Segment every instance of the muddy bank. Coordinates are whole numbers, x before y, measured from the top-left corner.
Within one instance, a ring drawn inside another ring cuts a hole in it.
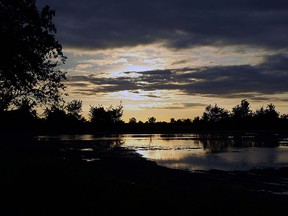
[[[288,203],[287,188],[288,172],[287,168],[276,169],[257,170],[246,172],[231,172],[213,171],[198,173],[191,173],[187,171],[175,170],[157,166],[155,163],[142,158],[134,152],[108,143],[100,145],[92,142],[56,142],[31,141],[25,144],[8,141],[1,145],[0,157],[2,208],[6,215],[110,215],[114,213],[122,215],[193,215],[202,214],[225,215],[280,215],[286,208]]]

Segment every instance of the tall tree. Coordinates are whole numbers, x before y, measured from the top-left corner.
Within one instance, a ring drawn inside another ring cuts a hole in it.
[[[67,103],[69,104],[66,105],[66,109],[69,115],[73,116],[77,119],[79,120],[81,119],[82,105],[82,101],[80,100],[73,100]]]
[[[256,110],[255,115],[256,118],[260,119],[269,120],[278,119],[279,115],[279,112],[277,112],[274,104],[272,103],[268,104],[265,110],[262,106],[261,108]]]
[[[236,119],[245,119],[252,116],[253,113],[252,112],[250,109],[250,105],[248,101],[245,99],[242,100],[240,105],[236,105],[236,106],[232,108],[232,117],[234,117]]]
[[[137,122],[136,118],[135,117],[131,117],[129,120],[129,124],[136,124]]]
[[[148,123],[153,124],[157,122],[155,121],[157,121],[155,117],[149,117],[148,119]]]
[[[56,28],[52,21],[55,12],[46,6],[40,11],[36,6],[35,0],[0,0],[0,32],[1,36],[0,45],[2,49],[0,53],[0,110],[6,110],[10,107],[24,98],[40,105],[46,104],[50,105],[61,100],[64,92],[65,86],[63,82],[66,78],[65,73],[60,70],[59,66],[65,62],[66,58],[62,52],[62,47],[59,42],[55,39]]]
[[[203,120],[207,122],[217,122],[224,119],[228,118],[229,114],[227,110],[218,106],[216,103],[214,106],[209,105],[206,107],[202,117],[202,121]]]
[[[120,104],[119,106],[114,108],[115,107],[111,106],[110,107],[105,109],[102,105],[100,106],[91,106],[89,112],[90,112],[91,122],[94,125],[98,127],[109,127],[117,124],[121,122],[122,122],[121,118],[123,114],[123,106]]]

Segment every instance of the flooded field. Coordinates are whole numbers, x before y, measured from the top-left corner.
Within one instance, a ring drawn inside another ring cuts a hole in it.
[[[159,165],[171,168],[179,169],[183,169],[191,171],[207,171],[213,169],[226,171],[239,170],[243,171],[252,169],[273,168],[288,167],[288,138],[284,136],[280,136],[276,134],[256,134],[234,135],[190,134],[123,134],[119,135],[100,136],[90,135],[72,135],[50,136],[40,136],[36,139],[54,139],[65,140],[66,142],[73,141],[94,141],[95,145],[105,143],[111,146],[111,148],[116,147],[132,149],[144,157],[155,162]],[[94,151],[93,148],[79,146],[80,150],[84,152]],[[97,158],[86,158],[87,161],[97,160]]]

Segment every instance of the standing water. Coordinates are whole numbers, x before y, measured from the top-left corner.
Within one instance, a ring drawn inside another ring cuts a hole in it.
[[[68,141],[78,140],[92,140],[100,144],[103,142],[112,141],[117,143],[117,146],[134,150],[141,155],[149,160],[155,161],[159,165],[171,168],[179,169],[183,169],[191,171],[207,171],[213,169],[228,171],[237,170],[246,170],[268,168],[273,168],[288,167],[288,137],[270,134],[270,135],[265,134],[225,135],[199,134],[120,134],[122,135],[101,136],[87,135],[59,136],[55,137],[47,136],[38,137],[38,139],[56,139]],[[83,151],[88,150],[83,148]]]

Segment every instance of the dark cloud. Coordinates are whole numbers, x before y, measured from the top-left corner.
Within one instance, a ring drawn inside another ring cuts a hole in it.
[[[261,64],[253,66],[249,65],[231,66],[218,66],[198,68],[188,68],[169,70],[160,70],[137,72],[140,76],[133,78],[129,77],[129,71],[125,77],[111,78],[100,78],[93,76],[75,76],[70,78],[71,85],[78,86],[84,82],[94,85],[95,89],[89,90],[95,93],[112,92],[127,90],[137,93],[141,90],[147,91],[162,90],[178,90],[183,93],[189,95],[214,96],[225,98],[255,98],[255,100],[264,100],[264,95],[288,93],[288,87],[287,83],[288,77],[288,55],[284,54],[268,55]]]
[[[188,62],[187,60],[181,60],[179,61],[174,62],[170,65],[175,65],[184,64]]]
[[[153,108],[162,109],[177,110],[181,110],[193,107],[193,108],[198,107],[206,107],[207,105],[208,104],[196,103],[173,103],[170,105],[166,105],[160,106],[158,105],[154,107],[150,107],[150,109],[155,109]]]
[[[157,106],[158,109],[168,109],[173,110],[178,109],[182,110],[180,109],[185,109],[193,107],[193,108],[198,107],[206,107],[207,105],[208,104],[198,103],[174,103],[171,105],[162,106]]]
[[[75,87],[79,86],[79,82],[82,83],[83,81],[89,83],[89,84],[94,86],[94,89],[85,89],[86,92],[102,93],[113,92],[128,90],[134,91],[135,90],[139,89],[139,85],[129,77],[125,77],[111,78],[99,78],[91,76],[73,76],[68,78],[69,85]],[[77,84],[75,86],[74,82],[75,83]]]
[[[146,94],[148,95],[143,95],[150,98],[159,98],[161,97],[154,94]]]
[[[278,94],[288,92],[288,87],[287,83],[288,75],[288,56],[283,54],[277,54],[277,55],[266,57],[264,62],[255,66],[248,65],[234,66],[224,66],[208,67],[200,69],[197,71],[189,74],[191,79],[195,79],[195,82],[187,84],[183,90],[185,92],[189,94],[200,94],[210,96],[233,97],[243,96],[243,93],[250,94],[256,96],[259,94]]]
[[[242,44],[276,49],[281,48],[287,48],[288,44],[288,0],[216,0],[147,0],[143,1],[127,0],[85,0],[81,1],[75,0],[38,0],[38,4],[42,6],[46,4],[50,5],[56,12],[56,16],[55,20],[58,30],[58,39],[66,46],[90,48],[106,48],[113,47],[132,46],[140,44],[146,44],[159,41],[165,42],[168,47],[177,48],[183,48],[200,45],[213,45]]]
[[[207,104],[199,103],[182,103],[185,108],[196,107],[200,107],[207,106]]]

